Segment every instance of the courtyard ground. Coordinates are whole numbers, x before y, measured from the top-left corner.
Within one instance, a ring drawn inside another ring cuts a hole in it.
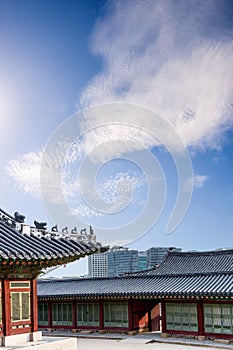
[[[233,343],[228,344],[224,344],[209,340],[200,341],[195,339],[177,338],[176,337],[162,338],[160,332],[152,332],[139,334],[132,336],[122,333],[112,333],[100,334],[96,332],[88,334],[65,332],[64,333],[56,331],[57,332],[42,332],[47,337],[57,336],[76,337],[78,345],[77,350],[106,350],[104,349],[112,350],[149,350],[183,350],[190,349],[188,350],[213,349],[226,349],[233,350]]]
[[[190,343],[181,345],[181,344],[155,343],[146,343],[144,339],[133,338],[120,340],[102,339],[84,339],[78,338],[78,344],[77,349],[80,350],[121,350],[180,350],[187,350],[185,349],[193,350],[200,350],[201,348],[205,348],[211,350],[216,350],[216,347],[211,347],[211,345],[208,346],[201,344],[198,346],[193,345]],[[227,347],[226,345],[221,347],[218,346],[217,348],[223,348],[227,349],[230,348],[232,349],[233,347],[228,345]]]

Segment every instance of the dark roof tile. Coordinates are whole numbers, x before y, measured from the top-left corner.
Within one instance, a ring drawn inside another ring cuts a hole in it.
[[[133,276],[110,278],[88,279],[64,279],[52,280],[38,279],[38,298],[47,298],[66,297],[71,296],[87,298],[90,297],[94,298],[99,297],[108,297],[114,295],[119,297],[130,296],[144,296],[149,295],[158,297],[167,296],[218,296],[222,295],[227,296],[233,296],[233,277],[231,274],[215,275],[197,275],[193,276],[189,275],[181,276],[155,276],[151,277],[147,276],[143,277],[137,277]]]
[[[81,256],[93,253],[99,250],[100,245],[98,242],[98,247],[92,243],[77,242],[69,238],[59,237],[55,238],[48,234],[39,236],[33,233],[27,234],[23,234],[16,229],[15,226],[19,225],[14,218],[1,209],[0,212],[0,259],[3,260],[13,259],[14,260],[19,259],[28,261],[32,259],[37,260],[53,260],[53,266],[54,264],[54,259],[59,260],[66,258],[77,259]]]
[[[138,275],[170,275],[208,273],[212,273],[233,272],[233,249],[226,250],[220,250],[204,252],[169,252],[166,256],[162,263],[156,268],[136,273]]]
[[[46,280],[40,279],[38,285],[38,298],[46,298],[67,297],[72,296],[86,298],[107,297],[111,296],[126,297],[133,296],[144,297],[149,295],[157,297],[170,296],[186,296],[190,297],[195,296],[210,296],[221,297],[219,296],[233,297],[233,266],[232,262],[233,254],[233,250],[210,252],[179,252],[169,253],[159,268],[148,271],[121,277],[107,278],[81,279],[68,279]]]

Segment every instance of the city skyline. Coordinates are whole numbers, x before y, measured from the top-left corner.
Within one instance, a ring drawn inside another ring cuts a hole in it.
[[[1,208],[12,214],[17,210],[26,216],[26,222],[32,225],[35,220],[47,222],[49,228],[56,224],[61,228],[67,226],[71,230],[75,225],[79,230],[92,224],[98,240],[106,244],[124,244],[131,249],[145,250],[152,246],[171,246],[180,247],[184,250],[210,250],[232,247],[233,159],[232,133],[233,47],[232,1],[179,1],[178,6],[175,1],[65,1],[59,0],[55,2],[22,0],[0,1],[0,67],[1,167]],[[179,196],[183,198],[177,212],[177,223],[173,225],[169,235],[167,227]],[[81,272],[85,263],[78,262]],[[53,214],[54,207],[58,207],[57,216]],[[61,134],[67,136],[58,143]],[[179,158],[181,144],[183,158]],[[61,205],[62,200],[65,204],[66,212]],[[55,177],[60,181],[58,189]]]

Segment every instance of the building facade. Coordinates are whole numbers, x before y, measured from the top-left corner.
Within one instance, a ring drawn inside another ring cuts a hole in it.
[[[54,232],[48,232],[44,229],[39,229],[33,228],[24,223],[24,216],[18,214],[13,217],[0,209],[0,346],[9,346],[28,341],[39,340],[42,336],[41,332],[38,332],[38,314],[37,291],[37,276],[41,274],[44,268],[65,264],[69,262],[74,261],[86,255],[98,252],[99,248],[91,243],[78,242],[75,240],[62,238]]]
[[[100,254],[95,254],[88,256],[88,277],[92,278],[99,277],[107,277],[108,275],[108,257],[107,253],[104,253]]]
[[[159,330],[161,315],[162,333],[170,335],[175,334],[205,338],[224,338],[233,339],[233,250],[225,250],[209,252],[170,252],[158,268],[152,269],[121,277],[88,279],[52,280],[41,280],[38,284],[39,316],[39,323],[41,328],[55,328],[109,330],[137,331],[142,330]]]
[[[146,251],[138,251],[138,271],[142,271],[147,269],[147,255]]]
[[[120,276],[126,273],[132,273],[143,270],[150,269],[161,263],[169,250],[180,251],[182,250],[179,248],[153,247],[145,251],[130,250],[124,247],[115,247],[102,254],[92,255],[88,257],[88,277],[113,277]]]
[[[126,273],[132,273],[138,271],[138,254],[137,250],[130,250],[127,248],[119,247],[117,248],[115,247],[102,254],[95,254],[88,257],[88,277],[92,278],[95,277],[113,277],[122,275]]]
[[[151,269],[160,264],[166,255],[169,250],[179,252],[181,251],[181,248],[177,248],[173,247],[170,248],[166,247],[152,247],[147,250],[146,249],[147,263],[147,269]]]
[[[121,247],[117,249],[113,249],[106,253],[108,258],[108,277],[113,277],[120,276],[126,273],[130,273],[137,272],[138,270],[138,251],[136,250],[130,250],[126,248]]]

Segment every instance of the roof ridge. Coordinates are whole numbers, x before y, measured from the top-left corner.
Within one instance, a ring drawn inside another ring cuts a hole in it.
[[[39,283],[42,282],[63,282],[70,281],[68,282],[75,281],[86,281],[103,280],[109,280],[118,279],[123,277],[125,276],[114,276],[110,277],[96,277],[92,278],[76,277],[69,277],[45,278],[42,277],[37,280]]]
[[[151,275],[153,274],[134,276],[127,276],[130,277],[154,277],[177,277],[194,276],[198,276],[215,275],[228,275],[232,274],[233,276],[233,271],[224,271],[216,272],[210,271],[212,272],[204,272],[186,273],[179,273],[175,274],[173,273],[157,274]]]
[[[138,276],[132,275],[119,276],[109,277],[104,277],[86,278],[82,278],[78,277],[74,278],[73,277],[69,278],[39,278],[38,281],[39,283],[44,282],[62,282],[62,283],[75,281],[74,282],[80,281],[79,282],[91,281],[112,280],[138,279],[136,278],[143,279],[150,279],[155,278],[160,279],[170,277],[178,278],[183,277],[201,276],[205,276],[218,275],[218,276],[225,275],[233,275],[233,271],[225,271],[223,272],[212,272],[192,273],[179,274],[175,275],[173,274],[153,275],[136,275]]]
[[[219,249],[207,251],[180,251],[182,252],[176,251],[168,251],[168,253],[165,258],[169,255],[169,256],[172,255],[182,256],[189,255],[201,255],[205,256],[212,255],[226,254],[231,253],[233,254],[233,248],[221,248],[223,249]]]

